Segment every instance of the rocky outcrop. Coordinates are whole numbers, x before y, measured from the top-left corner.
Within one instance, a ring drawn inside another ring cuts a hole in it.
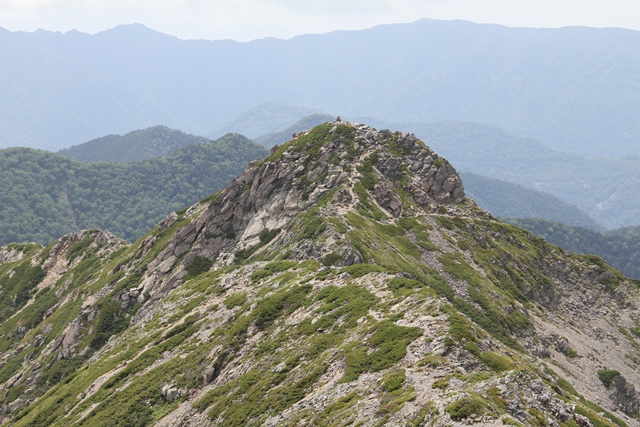
[[[625,377],[621,375],[617,375],[613,379],[609,387],[610,397],[616,406],[629,416],[637,415],[640,409],[640,399],[633,384],[628,383]]]
[[[176,387],[168,384],[162,387],[161,392],[164,399],[168,402],[172,402],[182,397],[186,394],[185,390]]]

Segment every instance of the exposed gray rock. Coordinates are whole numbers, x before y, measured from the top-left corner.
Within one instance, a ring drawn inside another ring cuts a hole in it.
[[[612,382],[609,388],[610,392],[610,396],[613,401],[622,411],[631,416],[638,414],[640,407],[640,400],[633,384],[628,383],[625,377],[621,375],[618,375],[613,378]]]
[[[178,388],[168,384],[162,387],[161,392],[163,398],[169,402],[172,402],[182,397],[186,394],[186,391]]]

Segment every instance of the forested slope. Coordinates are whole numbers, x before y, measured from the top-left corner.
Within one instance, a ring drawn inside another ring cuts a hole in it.
[[[127,240],[135,240],[170,212],[184,207],[227,185],[230,180],[242,172],[251,160],[262,158],[265,154],[264,148],[237,134],[230,134],[215,141],[182,147],[169,156],[138,163],[82,163],[54,153],[26,148],[8,148],[0,151],[0,243],[33,241],[44,244],[72,231],[94,228],[108,230]]]
[[[188,134],[159,125],[142,130],[133,131],[123,135],[109,135],[99,138],[59,151],[64,156],[85,162],[109,161],[114,162],[138,162],[168,155],[184,145],[201,144],[209,141],[205,138]]]

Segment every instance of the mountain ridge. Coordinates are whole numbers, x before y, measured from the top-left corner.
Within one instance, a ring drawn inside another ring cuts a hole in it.
[[[20,297],[2,313],[0,351],[6,363],[0,367],[0,381],[4,391],[1,423],[19,426],[175,426],[414,425],[578,424],[584,426],[636,426],[640,404],[634,385],[640,382],[635,354],[638,286],[596,257],[573,255],[524,231],[495,219],[466,198],[456,169],[411,134],[376,130],[364,125],[333,121],[317,127],[272,150],[268,158],[255,162],[225,189],[169,217],[132,245],[98,231],[79,232],[45,248],[34,245],[11,245],[0,250],[1,298]]]

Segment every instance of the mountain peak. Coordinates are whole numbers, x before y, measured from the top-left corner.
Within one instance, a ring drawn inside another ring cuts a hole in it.
[[[216,194],[197,220],[188,225],[189,231],[178,233],[158,259],[158,265],[179,258],[191,246],[191,251],[182,259],[185,265],[200,256],[213,261],[221,254],[228,254],[220,259],[221,263],[237,262],[238,254],[246,255],[246,251],[258,247],[267,232],[288,229],[279,240],[287,243],[314,228],[304,224],[308,211],[328,211],[315,216],[341,217],[351,211],[379,220],[389,220],[418,211],[434,211],[439,208],[454,210],[461,208],[457,206],[464,198],[464,191],[458,174],[446,160],[440,157],[412,134],[384,130],[378,131],[366,125],[336,121],[326,123],[295,135],[285,144],[273,147],[269,156],[260,162],[252,162],[244,174],[233,180],[225,190]],[[327,245],[313,250],[313,256],[322,257],[339,250],[345,262],[349,263],[360,258],[346,243],[344,246]],[[278,250],[289,250],[300,258],[306,258],[310,252],[297,247],[278,247]],[[171,224],[176,220],[169,217],[167,221]]]

